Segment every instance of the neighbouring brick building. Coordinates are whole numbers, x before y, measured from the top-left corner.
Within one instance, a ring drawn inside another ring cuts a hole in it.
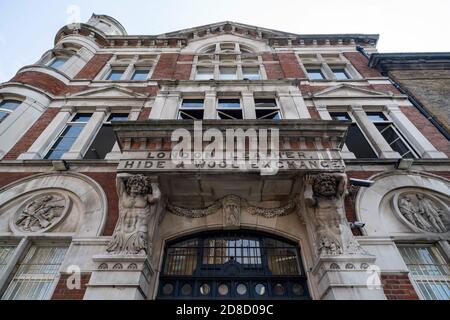
[[[450,299],[449,245],[450,223],[450,142],[402,91],[392,84],[388,74],[433,113],[443,126],[448,126],[446,72],[427,72],[427,58],[420,58],[421,72],[414,68],[391,69],[381,62],[370,64],[366,54],[376,54],[377,35],[349,34],[323,35],[300,35],[231,22],[224,22],[152,36],[129,36],[121,24],[109,16],[95,15],[86,23],[65,26],[56,34],[55,45],[35,64],[21,68],[13,79],[0,85],[0,297],[8,299]],[[272,152],[265,157],[265,146]]]

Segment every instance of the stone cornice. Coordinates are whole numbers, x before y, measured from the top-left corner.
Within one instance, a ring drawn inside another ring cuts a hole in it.
[[[450,69],[450,52],[437,52],[433,53],[376,53],[371,55],[369,62],[369,67],[376,68],[383,73],[394,70],[400,70],[435,69]]]

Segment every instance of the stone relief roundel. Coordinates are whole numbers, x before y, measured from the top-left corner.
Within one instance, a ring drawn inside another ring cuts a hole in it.
[[[47,192],[36,195],[29,198],[21,204],[16,212],[12,217],[10,221],[10,228],[18,232],[29,233],[43,233],[57,226],[65,217],[69,211],[71,204],[70,198],[66,195],[55,192]]]
[[[393,204],[394,210],[400,220],[407,224],[412,229],[417,232],[445,233],[450,231],[450,213],[448,205],[436,196],[418,191],[411,191],[413,190],[395,194],[393,198]]]

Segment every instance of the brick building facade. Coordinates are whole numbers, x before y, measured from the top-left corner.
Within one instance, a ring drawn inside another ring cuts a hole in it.
[[[54,48],[45,53],[35,65],[22,67],[14,78],[0,86],[0,296],[7,299],[449,299],[450,168],[450,142],[386,76],[402,79],[402,74],[382,74],[379,68],[369,64],[368,55],[376,53],[377,35],[300,35],[231,22],[224,22],[153,36],[129,36],[121,24],[111,17],[95,14],[87,23],[64,26],[56,35]],[[223,149],[219,142],[227,140],[227,157],[230,135],[232,158],[219,158]],[[201,151],[201,158],[188,152],[191,146]],[[260,154],[267,144],[271,153],[267,159]],[[260,153],[251,158],[255,140]],[[428,91],[418,93],[426,104]],[[432,109],[438,113],[443,109],[439,102]],[[213,144],[212,158],[205,158]]]

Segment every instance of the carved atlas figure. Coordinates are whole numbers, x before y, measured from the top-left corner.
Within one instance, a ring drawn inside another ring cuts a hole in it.
[[[108,252],[116,254],[146,254],[151,255],[151,242],[149,245],[148,236],[149,226],[153,225],[155,218],[157,205],[161,197],[161,193],[157,183],[152,183],[150,178],[140,175],[119,174],[117,178],[117,187],[119,198],[119,219],[111,241],[107,248]]]

